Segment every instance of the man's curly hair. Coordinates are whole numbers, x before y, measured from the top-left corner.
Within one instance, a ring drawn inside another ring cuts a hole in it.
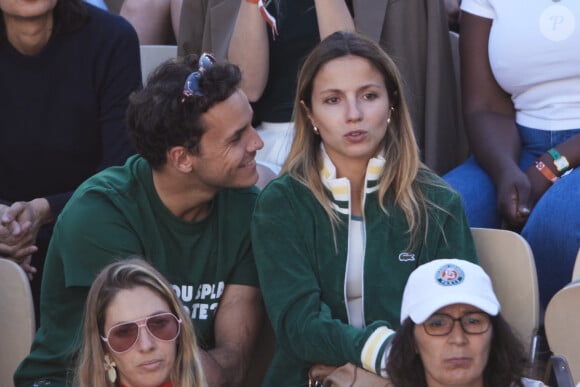
[[[186,79],[192,72],[199,71],[197,56],[191,55],[184,58],[171,59],[158,66],[149,77],[145,88],[135,92],[130,96],[127,114],[127,124],[130,138],[138,152],[148,161],[152,168],[158,168],[166,163],[166,151],[175,146],[183,146],[193,153],[198,153],[200,140],[205,130],[201,117],[214,105],[229,98],[239,86],[241,79],[241,72],[237,66],[229,63],[216,63],[202,73],[199,79],[199,90],[201,96],[184,97],[183,90]]]

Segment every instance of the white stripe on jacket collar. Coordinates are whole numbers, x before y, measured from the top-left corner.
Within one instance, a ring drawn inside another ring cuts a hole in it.
[[[334,206],[337,211],[345,214],[349,214],[350,191],[350,181],[345,177],[337,178],[336,173],[336,168],[332,162],[325,149],[324,144],[321,144],[321,153],[323,161],[323,166],[320,172],[321,179],[326,188],[332,193],[334,200]],[[372,193],[378,189],[378,182],[386,161],[383,156],[379,155],[369,160],[367,167],[365,178],[365,194]]]

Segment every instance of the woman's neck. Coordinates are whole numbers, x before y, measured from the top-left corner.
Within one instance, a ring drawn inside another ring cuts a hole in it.
[[[337,177],[346,177],[349,181],[350,185],[351,203],[351,215],[362,216],[362,201],[363,191],[365,184],[366,166],[365,164],[365,169],[351,165],[346,168],[337,169]]]
[[[41,16],[33,18],[24,18],[4,15],[7,38],[9,42],[16,50],[22,54],[31,56],[36,55],[41,52],[46,45],[52,34],[53,28],[53,13],[51,12]]]

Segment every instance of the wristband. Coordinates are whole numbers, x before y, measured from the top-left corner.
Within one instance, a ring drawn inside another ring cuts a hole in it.
[[[569,168],[570,166],[568,161],[566,157],[562,156],[555,148],[550,148],[547,153],[549,153],[552,158],[554,159],[553,163],[559,173],[562,174],[566,172]]]
[[[265,22],[270,26],[272,30],[272,34],[274,37],[278,34],[277,27],[277,23],[275,18],[269,13],[264,4],[263,0],[245,0],[249,3],[253,4],[257,4],[261,15]]]
[[[536,160],[535,165],[537,170],[547,179],[553,183],[554,183],[559,179],[544,163],[540,160]]]

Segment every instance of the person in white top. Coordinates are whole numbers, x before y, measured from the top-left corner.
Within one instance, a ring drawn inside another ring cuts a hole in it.
[[[183,0],[122,0],[119,13],[131,23],[137,32],[139,39],[140,45],[171,45],[176,44],[176,36],[179,30],[179,24]],[[196,54],[200,55],[202,53],[198,52]]]
[[[460,44],[464,119],[473,157],[443,177],[462,195],[470,227],[506,228],[521,232],[532,248],[537,265],[541,303],[545,307],[553,295],[569,281],[580,242],[580,173],[577,167],[580,162],[580,13],[580,3],[576,1],[535,0],[462,0],[462,11]]]

